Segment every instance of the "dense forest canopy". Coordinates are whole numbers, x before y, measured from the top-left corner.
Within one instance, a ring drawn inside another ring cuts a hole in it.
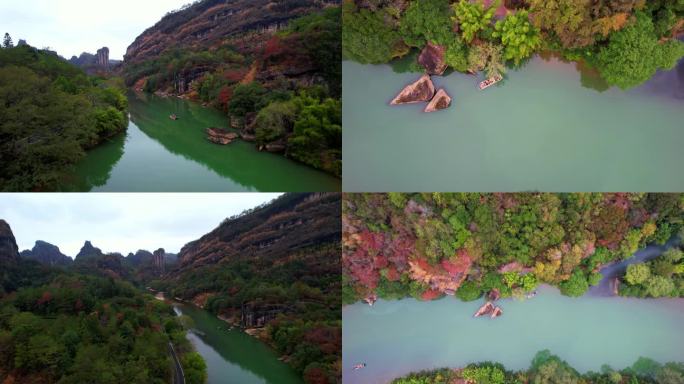
[[[85,156],[85,151],[122,131],[127,127],[127,100],[123,93],[123,86],[115,81],[87,76],[83,71],[73,66],[53,52],[37,49],[25,44],[15,47],[5,38],[5,45],[0,51],[0,99],[4,101],[0,106],[0,191],[37,191],[54,190],[73,165]]]
[[[169,305],[155,299],[129,283],[119,279],[94,276],[43,266],[34,261],[25,260],[15,265],[3,265],[0,277],[0,376],[4,383],[167,383],[171,380],[172,370],[169,341],[173,342],[182,360],[188,383],[201,384],[206,377],[206,367],[185,337],[185,331]]]
[[[343,58],[371,64],[385,63],[406,56],[415,49],[422,49],[428,42],[446,48],[445,62],[454,70],[464,72],[485,71],[488,77],[503,74],[507,66],[519,66],[537,52],[548,51],[557,53],[567,60],[582,61],[596,68],[608,83],[626,89],[643,83],[659,69],[672,69],[684,54],[684,43],[676,38],[684,32],[684,2],[663,0],[653,1],[526,0],[522,1],[444,0],[345,0],[343,7]],[[421,71],[420,67],[414,62],[411,69]]]
[[[589,372],[581,374],[566,362],[547,350],[537,352],[528,370],[508,371],[502,364],[489,362],[471,364],[461,369],[440,369],[415,373],[393,380],[391,384],[434,384],[467,382],[477,384],[520,384],[524,383],[543,384],[616,384],[624,383],[637,384],[672,384],[684,382],[684,363],[673,362],[662,364],[650,359],[642,357],[630,367],[620,370],[614,369],[607,365],[603,366],[599,372]]]
[[[345,194],[343,201],[343,301],[349,303],[375,295],[389,300],[410,296],[428,301],[446,295],[454,295],[463,300],[474,300],[496,288],[504,296],[522,297],[540,282],[558,286],[564,295],[580,296],[601,279],[599,268],[610,262],[627,258],[644,245],[652,243],[662,244],[681,232],[684,225],[684,194],[577,193],[568,194],[532,193],[498,194],[454,193],[388,194]],[[681,253],[666,254],[659,263],[658,278],[649,283],[660,287],[645,290],[652,296],[684,296]],[[631,288],[624,293],[647,295]]]

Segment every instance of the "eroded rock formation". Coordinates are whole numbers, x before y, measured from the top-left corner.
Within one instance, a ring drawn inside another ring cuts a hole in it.
[[[232,132],[228,130],[219,128],[207,128],[206,131],[207,135],[207,139],[212,142],[217,144],[226,145],[231,143],[235,140],[240,137],[238,133]]]
[[[451,104],[451,98],[446,92],[443,88],[438,90],[436,94],[428,104],[424,110],[424,112],[429,113],[448,108]]]
[[[94,247],[90,241],[85,241],[84,245],[80,250],[76,256],[74,260],[100,257],[104,255],[100,248]]]
[[[165,257],[165,250],[162,248],[158,248],[153,254],[153,263],[155,267],[156,268],[162,273],[164,272],[165,268],[164,255]]]
[[[445,56],[446,48],[429,42],[428,43],[421,52],[418,58],[418,62],[423,66],[428,74],[433,75],[442,75],[447,67]]]
[[[25,250],[20,253],[21,258],[35,260],[43,264],[54,266],[65,266],[70,264],[73,260],[69,257],[61,253],[58,247],[52,244],[39,240],[35,242],[34,247],[30,250]]]
[[[108,47],[104,47],[98,50],[97,49],[96,58],[96,62],[98,66],[105,70],[109,70],[109,51]]]
[[[9,225],[6,221],[0,219],[0,264],[5,263],[15,263],[19,261],[19,257],[18,248],[15,238]]]
[[[408,104],[413,103],[426,102],[432,100],[435,94],[435,87],[429,75],[423,75],[420,79],[406,86],[390,103],[392,105]]]

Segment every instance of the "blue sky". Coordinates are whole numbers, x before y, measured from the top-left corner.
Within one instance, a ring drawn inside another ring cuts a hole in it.
[[[83,51],[92,53],[104,46],[109,47],[111,59],[122,59],[126,49],[138,35],[161,19],[168,12],[180,8],[191,0],[118,0],[114,1],[92,0],[0,0],[0,35],[9,32],[15,43],[24,38],[30,45],[40,48],[49,47],[68,59],[73,55],[79,56]]]
[[[199,238],[214,229],[226,218],[276,198],[280,194],[266,193],[107,193],[71,194],[51,193],[43,194],[21,193],[2,193],[0,197],[0,218],[8,222],[11,227],[20,250],[32,248],[36,240],[43,240],[58,246],[63,253],[72,257],[77,254],[86,239],[105,252],[120,252],[125,254],[141,249],[153,250],[162,247],[168,252],[177,252],[188,242]]]

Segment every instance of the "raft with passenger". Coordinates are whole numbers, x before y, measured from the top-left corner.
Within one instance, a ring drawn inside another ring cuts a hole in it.
[[[497,75],[495,76],[487,79],[479,83],[479,87],[481,91],[497,83],[503,79],[502,75]]]

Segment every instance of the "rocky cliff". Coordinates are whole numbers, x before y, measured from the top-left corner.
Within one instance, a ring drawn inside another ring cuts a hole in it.
[[[75,260],[78,261],[81,259],[84,259],[100,257],[104,255],[100,248],[94,247],[90,241],[86,241],[82,247],[77,255],[76,254]]]
[[[57,246],[38,239],[35,243],[34,247],[30,250],[25,250],[20,253],[21,258],[35,260],[43,264],[54,266],[66,266],[71,264],[73,260],[61,252]]]
[[[92,54],[84,51],[80,56],[73,56],[68,60],[71,64],[81,68],[90,74],[103,74],[111,71],[116,66],[122,62],[119,60],[110,60],[108,47],[102,47],[96,51],[96,54]]]
[[[313,193],[311,194],[287,194],[267,205],[260,207],[238,217],[225,220],[219,227],[203,237],[184,246],[179,254],[180,263],[175,273],[191,268],[228,261],[247,260],[273,261],[310,246],[337,242],[341,240],[340,220],[341,210],[339,193]]]
[[[0,264],[6,263],[13,264],[19,261],[19,257],[18,248],[17,244],[11,229],[8,223],[0,218]]]

